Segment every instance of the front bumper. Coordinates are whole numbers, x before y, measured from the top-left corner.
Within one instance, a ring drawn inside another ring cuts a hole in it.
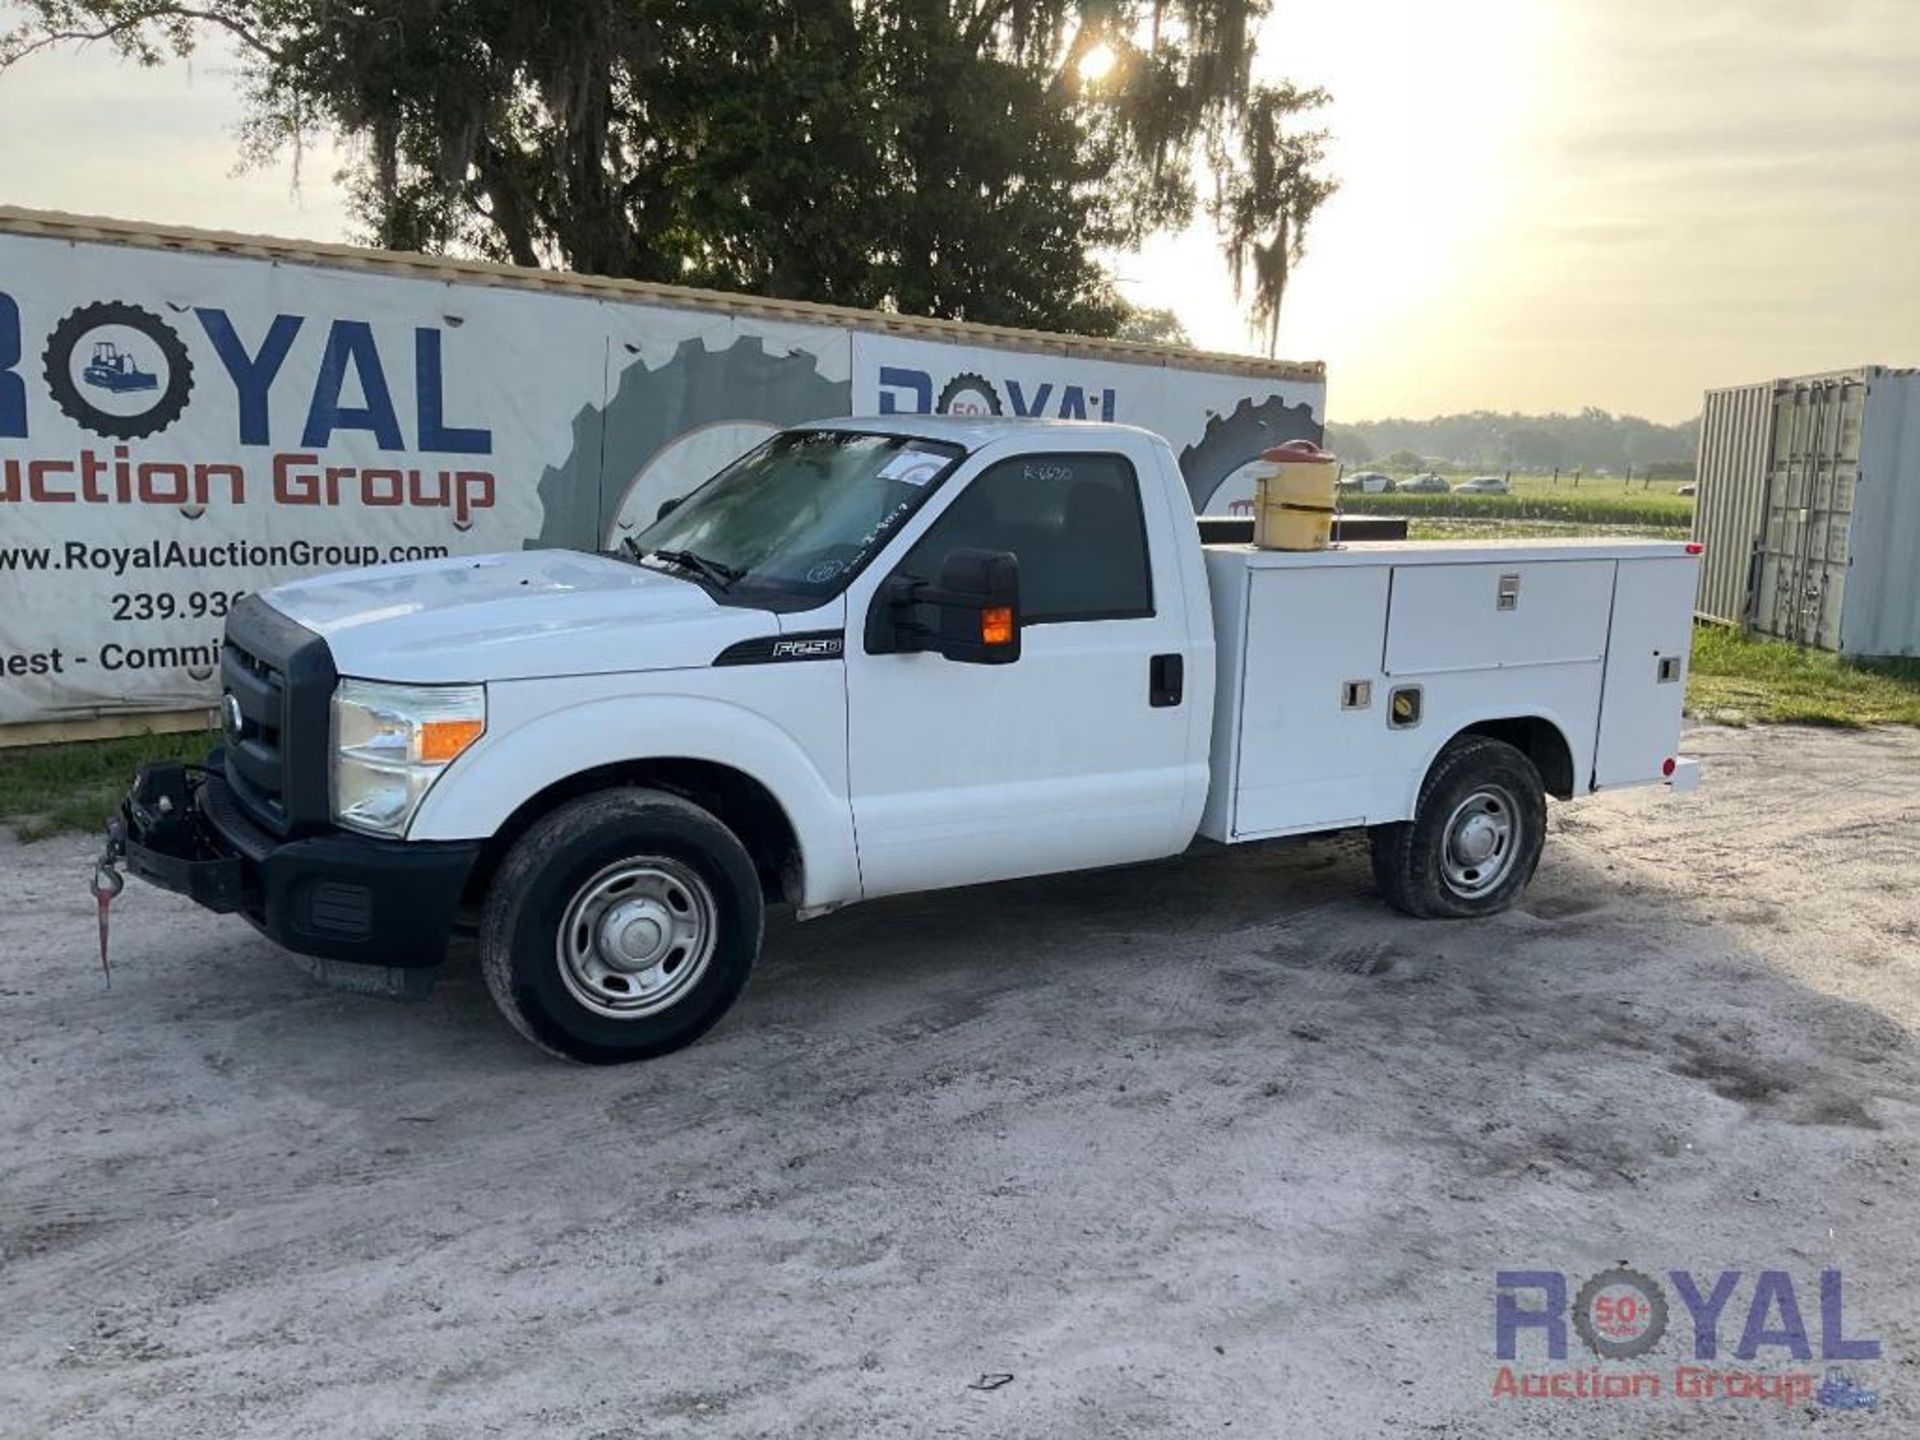
[[[244,815],[222,774],[222,752],[214,751],[204,769],[169,763],[143,768],[119,810],[127,868],[135,876],[219,913],[240,913],[277,944],[302,955],[389,968],[427,968],[441,962],[465,886],[480,851],[480,842],[391,842],[336,831],[285,841],[270,835]]]

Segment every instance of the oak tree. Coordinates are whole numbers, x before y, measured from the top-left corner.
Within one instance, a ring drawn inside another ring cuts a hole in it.
[[[20,25],[0,39],[0,68],[46,47],[103,42],[148,65],[185,57],[217,33],[237,49],[247,108],[241,141],[251,158],[272,157],[326,132],[351,142],[347,182],[366,240],[390,248],[444,251],[586,272],[1049,329],[1111,334],[1128,314],[1101,259],[1206,210],[1218,224],[1236,283],[1272,349],[1281,299],[1314,212],[1330,191],[1317,132],[1297,125],[1326,99],[1322,92],[1254,81],[1255,32],[1270,0],[567,0],[535,5],[502,0],[25,0]]]

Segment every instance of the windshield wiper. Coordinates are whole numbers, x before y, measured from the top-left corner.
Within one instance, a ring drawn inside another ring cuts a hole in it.
[[[674,549],[656,549],[646,552],[654,557],[701,575],[723,590],[742,577],[747,572],[686,550]]]

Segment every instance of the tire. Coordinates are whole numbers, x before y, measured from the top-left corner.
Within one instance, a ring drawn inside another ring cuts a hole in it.
[[[503,1014],[524,1037],[557,1055],[593,1064],[620,1063],[660,1056],[693,1043],[719,1020],[742,991],[761,945],[763,916],[761,889],[753,862],[736,836],[711,813],[682,798],[657,790],[624,787],[575,800],[537,821],[513,846],[491,882],[481,917],[480,954],[487,987]]]
[[[775,426],[793,425],[827,416],[853,414],[850,380],[831,381],[819,372],[820,359],[807,350],[769,355],[760,336],[744,336],[724,349],[712,350],[698,336],[682,342],[667,363],[651,368],[616,348],[613,359],[626,367],[619,372],[617,389],[603,409],[582,408],[573,419],[573,445],[565,460],[544,470],[535,488],[541,511],[540,534],[524,542],[524,548],[600,546],[614,531],[631,483],[663,449],[694,427],[721,421],[763,421]],[[622,483],[603,484],[603,477],[623,477]]]
[[[1545,792],[1538,771],[1528,757],[1509,743],[1469,734],[1455,739],[1442,751],[1427,775],[1411,821],[1373,827],[1369,833],[1374,879],[1383,896],[1393,907],[1418,918],[1463,919],[1495,914],[1510,907],[1524,891],[1537,866],[1546,830]]]
[[[968,395],[977,399],[991,416],[999,416],[1004,412],[998,392],[990,382],[977,373],[963,372],[950,379],[937,398],[935,412],[943,415],[952,413],[952,408],[956,401]]]
[[[124,440],[143,439],[166,429],[182,415],[193,389],[194,373],[192,360],[178,334],[159,315],[125,302],[99,302],[77,308],[54,326],[42,355],[43,371],[50,395],[61,412],[83,428],[103,437]],[[146,411],[123,417],[92,405],[75,385],[69,369],[73,350],[92,330],[111,324],[131,328],[151,342],[167,363],[168,384]]]
[[[1179,464],[1196,515],[1204,514],[1224,480],[1239,468],[1258,457],[1263,450],[1292,439],[1308,439],[1318,443],[1323,440],[1323,428],[1305,402],[1289,405],[1276,395],[1257,402],[1243,397],[1230,415],[1209,420],[1200,440],[1180,451]]]

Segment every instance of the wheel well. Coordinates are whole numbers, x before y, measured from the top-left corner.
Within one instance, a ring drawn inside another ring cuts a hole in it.
[[[1569,744],[1556,724],[1538,717],[1512,717],[1478,722],[1465,728],[1461,734],[1483,735],[1510,744],[1528,756],[1540,774],[1543,786],[1549,794],[1562,799],[1572,799],[1575,787],[1572,753]]]
[[[711,812],[734,832],[748,852],[759,875],[763,894],[769,901],[799,900],[802,857],[795,829],[779,802],[759,781],[739,770],[709,761],[669,758],[617,763],[584,771],[546,787],[519,806],[485,845],[469,879],[465,900],[474,906],[480,903],[496,869],[520,837],[539,819],[561,805],[587,794],[620,786],[649,787],[673,793]]]

